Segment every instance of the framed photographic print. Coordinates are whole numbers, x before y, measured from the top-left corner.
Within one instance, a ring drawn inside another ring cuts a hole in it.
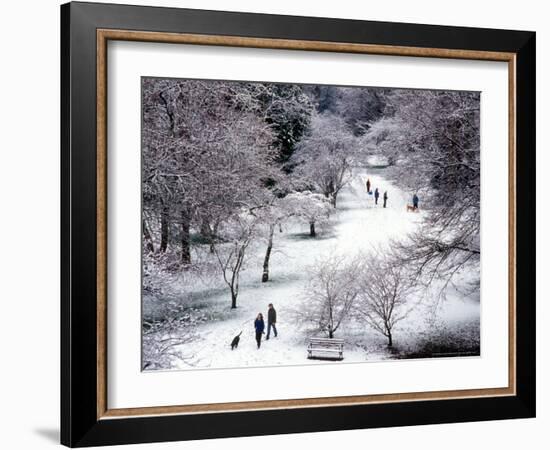
[[[535,416],[535,35],[531,32],[70,2],[61,7],[62,118],[61,442],[71,447],[531,417]]]

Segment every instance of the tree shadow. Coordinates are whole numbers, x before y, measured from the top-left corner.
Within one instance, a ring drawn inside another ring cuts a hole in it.
[[[310,240],[313,242],[317,241],[321,241],[331,239],[337,236],[334,232],[323,232],[317,234],[314,238],[308,233],[295,233],[289,234],[285,237],[290,241],[305,241]]]

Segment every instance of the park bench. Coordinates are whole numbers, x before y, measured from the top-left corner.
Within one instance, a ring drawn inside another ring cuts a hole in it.
[[[307,350],[308,354],[308,359],[324,359],[343,360],[343,354],[344,340],[342,339],[313,337],[309,339],[309,342]]]

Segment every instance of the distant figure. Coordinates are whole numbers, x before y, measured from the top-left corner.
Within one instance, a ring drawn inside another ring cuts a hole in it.
[[[259,313],[254,323],[256,341],[257,343],[257,348],[259,349],[261,345],[261,339],[262,335],[264,332],[265,324],[263,318],[263,314]]]
[[[267,333],[266,340],[269,340],[271,328],[273,328],[275,338],[276,336],[277,338],[277,330],[275,325],[276,323],[276,311],[271,302],[268,306],[268,320]]]
[[[413,209],[416,210],[418,209],[419,202],[419,198],[416,193],[413,196]]]
[[[379,192],[378,188],[376,188],[374,192],[375,201],[375,205],[377,205],[378,204]]]
[[[370,189],[371,185],[370,179],[367,179],[366,183],[367,193],[370,193]]]
[[[387,193],[387,191],[385,191],[383,197],[383,207],[386,208],[388,196]]]

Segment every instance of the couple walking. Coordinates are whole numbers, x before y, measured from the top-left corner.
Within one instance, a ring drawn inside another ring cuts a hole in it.
[[[383,195],[383,208],[385,208],[387,207],[387,203],[388,197],[387,191],[385,191]],[[378,200],[380,195],[379,192],[378,188],[376,188],[374,193],[375,201],[375,205],[378,205]]]
[[[266,340],[270,339],[270,334],[271,328],[273,328],[274,336],[277,337],[276,320],[276,311],[271,302],[268,306],[268,324]],[[258,315],[254,323],[255,333],[256,337],[257,347],[259,349],[261,345],[262,334],[264,334],[265,324],[262,313],[258,313]]]
[[[378,205],[378,201],[380,194],[378,188],[376,188],[374,192],[375,204],[376,205]],[[367,179],[366,183],[367,193],[372,196],[372,191],[370,190],[371,184],[370,179]],[[383,206],[385,209],[387,205],[388,195],[386,190],[383,195]]]

